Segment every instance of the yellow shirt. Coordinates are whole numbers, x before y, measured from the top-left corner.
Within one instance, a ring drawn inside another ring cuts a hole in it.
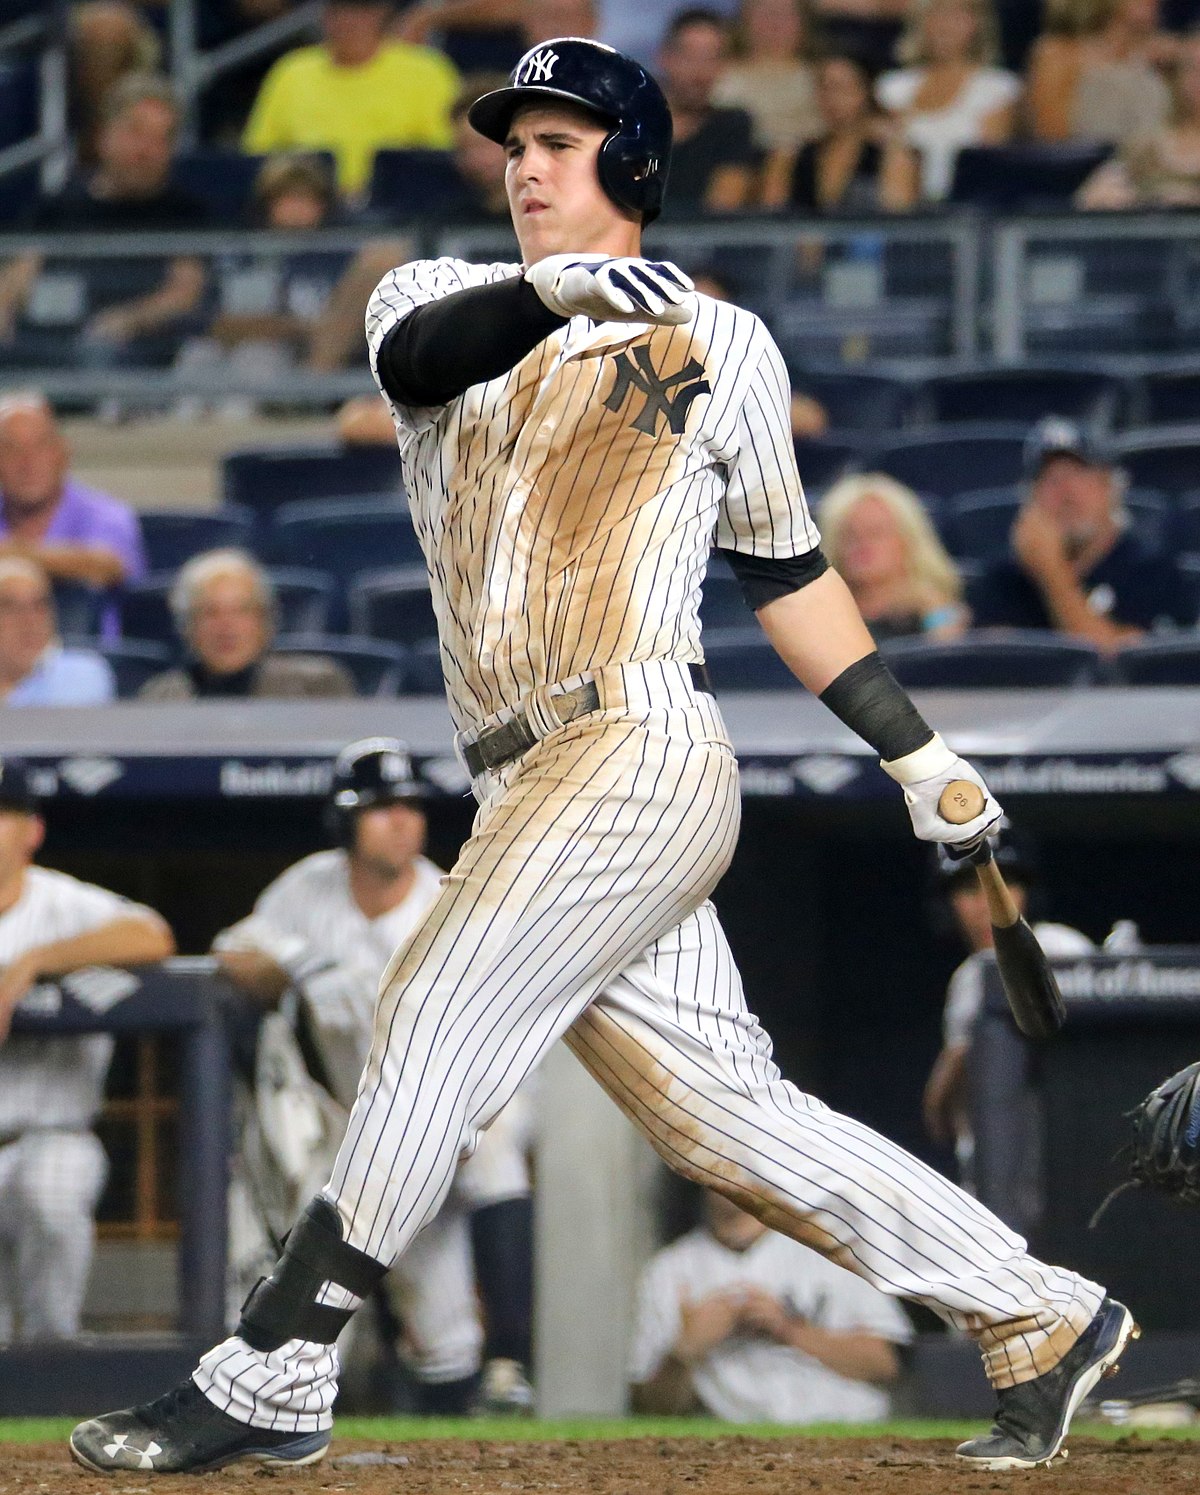
[[[291,150],[330,150],[334,155],[341,192],[354,195],[367,185],[375,152],[382,148],[447,148],[453,143],[449,111],[459,89],[459,76],[447,57],[430,48],[389,41],[382,45],[371,60],[359,66],[338,66],[322,45],[297,49],[276,62],[265,77],[243,136],[243,149],[254,154]]]

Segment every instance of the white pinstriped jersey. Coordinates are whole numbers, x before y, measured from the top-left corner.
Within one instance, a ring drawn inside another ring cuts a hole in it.
[[[112,1039],[102,1034],[73,1037],[43,1037],[25,1034],[11,1036],[0,1048],[0,1135],[32,1128],[89,1128],[100,1106],[104,1082],[112,1049]],[[0,914],[0,968],[32,948],[89,932],[118,919],[140,914],[153,917],[152,911],[115,893],[57,871],[31,865],[25,872],[22,892],[15,904]]]
[[[711,544],[777,559],[806,553],[819,542],[796,471],[791,435],[789,383],[781,355],[760,319],[741,308],[700,295],[696,319],[682,328],[595,322],[580,315],[541,342],[507,374],[471,388],[445,406],[421,409],[391,405],[414,524],[429,567],[451,709],[460,730],[469,729],[534,690],[609,663],[702,659],[697,605]],[[384,277],[367,307],[367,333],[373,370],[384,335],[412,309],[462,288],[503,281],[522,273],[515,264],[476,265],[448,258],[404,264]]]

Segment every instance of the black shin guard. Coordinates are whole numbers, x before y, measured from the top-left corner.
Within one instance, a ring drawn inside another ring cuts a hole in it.
[[[276,1350],[293,1338],[331,1345],[352,1316],[353,1309],[335,1308],[315,1301],[326,1281],[335,1283],[361,1299],[367,1297],[386,1272],[385,1265],[343,1242],[341,1217],[331,1202],[319,1194],[311,1201],[284,1242],[284,1251],[269,1278],[261,1279],[243,1305],[236,1333],[252,1348],[264,1353]]]

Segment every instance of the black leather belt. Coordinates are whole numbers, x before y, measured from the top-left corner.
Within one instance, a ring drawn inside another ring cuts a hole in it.
[[[496,769],[521,756],[539,740],[523,711],[518,711],[507,721],[484,731],[477,740],[463,750],[465,764],[472,779],[486,770]],[[594,682],[590,681],[553,698],[555,714],[564,725],[579,717],[600,709],[599,691]],[[713,694],[712,686],[704,664],[689,663],[687,667],[693,687],[698,692]]]

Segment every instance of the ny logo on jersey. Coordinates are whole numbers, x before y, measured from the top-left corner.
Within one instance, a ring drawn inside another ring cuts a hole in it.
[[[552,77],[554,68],[559,60],[558,54],[549,49],[542,49],[532,54],[516,81],[518,86],[526,86],[532,83],[549,81]]]
[[[693,357],[681,371],[671,374],[661,374],[653,367],[648,346],[641,344],[634,349],[632,360],[626,351],[614,356],[616,377],[613,387],[604,403],[607,409],[615,413],[621,408],[631,391],[635,390],[645,396],[640,411],[631,423],[635,429],[652,436],[657,434],[660,414],[667,418],[670,431],[677,436],[683,433],[690,405],[698,395],[711,393],[711,387],[704,375],[703,365]]]

